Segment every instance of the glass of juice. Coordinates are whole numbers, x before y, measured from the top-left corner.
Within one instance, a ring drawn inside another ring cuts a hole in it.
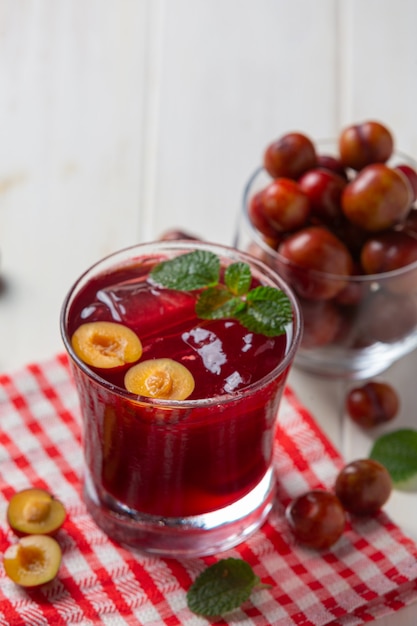
[[[71,288],[62,307],[61,332],[70,360],[81,405],[85,465],[84,492],[85,504],[98,525],[114,540],[157,555],[194,557],[219,552],[241,542],[264,522],[274,502],[273,446],[280,398],[300,340],[302,322],[298,305],[289,287],[273,270],[251,256],[228,247],[194,241],[158,241],[121,250],[101,260],[83,274]]]

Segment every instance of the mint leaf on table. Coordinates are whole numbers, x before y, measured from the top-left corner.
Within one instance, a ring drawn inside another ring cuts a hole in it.
[[[269,286],[260,286],[250,289],[252,278],[250,265],[241,262],[233,263],[226,267],[224,274],[224,284],[220,283],[220,259],[212,251],[196,250],[157,264],[151,271],[150,277],[153,282],[163,287],[184,291],[200,290],[196,302],[196,315],[203,319],[236,319],[246,328],[252,332],[263,334],[270,337],[285,334],[287,325],[292,321],[292,308],[289,298],[282,290]]]
[[[232,558],[228,558],[219,561],[210,566],[199,575],[192,585],[187,593],[187,603],[190,610],[197,614],[208,617],[221,615],[237,608],[248,599],[254,587],[260,584],[260,578],[254,574],[251,566],[244,560]]]
[[[390,474],[394,485],[397,489],[410,490],[417,488],[417,430],[406,428],[394,431],[380,436],[374,443],[370,453],[370,457],[384,465]]]
[[[196,250],[194,251],[157,264],[152,270],[150,275],[154,282],[168,288],[183,291],[189,291],[211,286],[215,285],[219,282],[220,264],[220,260],[214,253],[202,250]]]

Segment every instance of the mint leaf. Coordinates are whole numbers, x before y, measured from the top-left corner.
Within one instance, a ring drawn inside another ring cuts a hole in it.
[[[220,266],[220,260],[214,253],[202,250],[196,250],[194,251],[157,264],[152,270],[150,274],[152,281],[166,288],[184,291],[189,291],[199,289],[217,284],[219,280]]]
[[[407,428],[398,430],[382,435],[375,441],[370,453],[371,458],[378,461],[386,467],[390,474],[394,485],[398,489],[402,489],[407,490],[417,488],[417,430]]]
[[[201,293],[197,300],[195,309],[198,316],[203,319],[216,319],[233,318],[245,305],[243,301],[239,298],[234,296],[228,289],[222,286],[208,288]]]
[[[250,267],[248,264],[241,262],[237,262],[228,266],[225,272],[225,283],[232,293],[238,296],[246,294],[249,290],[252,279]]]
[[[199,575],[192,585],[187,593],[187,603],[190,610],[197,614],[209,617],[220,615],[239,607],[242,603],[248,599],[254,587],[260,583],[260,579],[254,573],[251,566],[245,560],[230,558],[226,558],[210,566]]]
[[[203,319],[237,319],[247,330],[273,337],[286,333],[286,325],[292,321],[292,310],[289,298],[281,290],[268,286],[260,286],[250,290],[252,279],[250,267],[247,263],[238,262],[230,264],[225,270],[224,276],[225,284],[220,284],[220,259],[212,251],[196,250],[157,264],[150,273],[150,280],[160,286],[181,291],[201,290],[196,301],[196,315]]]
[[[267,286],[259,286],[248,293],[246,299],[246,309],[236,315],[237,319],[249,330],[269,336],[277,336],[286,333],[285,326],[292,321],[292,313],[291,304],[285,293],[277,289]]]

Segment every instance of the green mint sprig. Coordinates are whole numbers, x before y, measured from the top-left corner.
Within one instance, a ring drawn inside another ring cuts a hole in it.
[[[417,430],[409,428],[400,429],[381,435],[374,443],[370,453],[370,457],[384,465],[390,474],[395,488],[400,490],[411,491],[417,489]]]
[[[196,250],[192,252],[178,256],[172,259],[161,262],[154,267],[151,272],[151,277],[154,282],[166,288],[183,291],[189,291],[216,285],[218,283],[220,270],[220,261],[218,257],[210,252],[202,250]]]
[[[205,569],[196,579],[187,593],[187,604],[189,609],[196,614],[208,617],[222,615],[241,606],[249,597],[254,588],[269,588],[270,585],[262,584],[259,577],[255,575],[251,566],[244,560],[232,558],[228,558],[219,561]]]
[[[196,313],[198,317],[209,320],[229,318],[239,320],[244,327],[253,332],[271,336],[285,335],[285,326],[292,321],[292,308],[289,298],[282,290],[268,286],[259,286],[251,289],[252,277],[250,267],[247,263],[237,262],[227,266],[224,275],[224,284],[220,282],[220,259],[211,251],[197,250],[160,263],[153,268],[150,275],[153,282],[163,287],[183,291],[201,290],[196,301]]]

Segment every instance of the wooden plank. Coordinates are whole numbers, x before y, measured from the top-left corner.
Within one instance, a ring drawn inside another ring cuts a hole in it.
[[[59,312],[63,296],[75,278],[90,264],[110,251],[137,241],[140,221],[139,207],[141,142],[146,86],[145,68],[147,44],[147,3],[101,1],[99,2],[2,2],[0,6],[0,167],[0,243],[2,276],[6,286],[0,304],[1,324],[6,330],[1,336],[0,365],[4,355],[13,355],[14,363],[27,354],[27,346],[31,345],[34,359],[62,347],[58,327]]]
[[[0,236],[1,270],[6,286],[0,305],[4,335],[0,340],[0,353],[13,355],[10,365],[25,361],[28,344],[35,359],[61,348],[58,326],[60,304],[70,284],[90,263],[117,248],[155,237],[171,225],[186,227],[209,239],[231,243],[245,179],[259,162],[266,143],[285,130],[301,129],[315,136],[334,134],[337,64],[335,53],[335,9],[332,0],[322,2],[270,0],[144,0],[140,2],[103,0],[22,3],[0,1],[0,137],[5,150],[0,151]],[[27,322],[36,319],[36,332]]]
[[[157,177],[153,205],[153,230],[156,234],[171,226],[186,227],[206,238],[227,243],[231,243],[244,185],[249,175],[260,162],[264,147],[279,135],[290,130],[302,130],[318,137],[333,135],[337,124],[336,100],[337,71],[335,5],[332,0],[323,2],[273,0],[201,0],[197,2],[165,0],[163,8],[163,50],[159,75],[160,85],[156,166]]]
[[[417,129],[416,116],[417,86],[417,41],[416,37],[417,7],[415,0],[349,0],[341,3],[340,17],[343,35],[342,42],[343,50],[341,72],[344,77],[342,88],[343,92],[341,100],[341,117],[344,124],[361,121],[365,119],[377,119],[387,124],[395,135],[397,147],[417,158]]]

